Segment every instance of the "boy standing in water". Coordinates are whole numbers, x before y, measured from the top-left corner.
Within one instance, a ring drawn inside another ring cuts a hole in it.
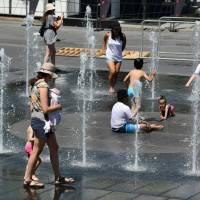
[[[139,58],[134,60],[134,69],[129,72],[124,79],[124,81],[128,87],[128,95],[131,100],[131,108],[133,117],[136,117],[141,106],[141,102],[142,86],[141,78],[144,77],[146,80],[151,81],[153,80],[156,74],[156,73],[155,69],[150,76],[147,75],[145,71],[142,70],[143,64],[143,59],[139,59]]]

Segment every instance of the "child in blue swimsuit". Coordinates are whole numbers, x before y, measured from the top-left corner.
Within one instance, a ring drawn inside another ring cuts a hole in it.
[[[150,76],[147,75],[145,71],[142,70],[143,64],[143,59],[135,59],[134,62],[134,69],[129,72],[124,79],[124,81],[128,86],[128,95],[131,100],[131,108],[133,116],[134,117],[136,117],[141,106],[141,102],[142,86],[142,82],[140,81],[143,76],[147,81],[152,81],[156,74],[156,70],[155,72],[154,70]]]

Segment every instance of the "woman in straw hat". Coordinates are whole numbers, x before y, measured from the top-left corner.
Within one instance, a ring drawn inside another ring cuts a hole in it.
[[[52,3],[48,3],[46,6],[46,9],[43,18],[43,22],[45,25],[44,37],[44,41],[46,46],[46,50],[44,60],[44,62],[50,62],[54,64],[55,66],[55,55],[56,53],[55,44],[57,37],[57,31],[60,27],[63,21],[63,14],[61,17],[55,18],[55,7]]]
[[[51,128],[47,130],[45,125],[48,120],[48,114],[51,112],[57,111],[62,109],[61,104],[58,104],[50,106],[49,103],[50,102],[49,95],[49,85],[52,79],[56,78],[58,76],[54,72],[55,68],[52,63],[44,63],[38,73],[37,79],[33,79],[32,85],[33,85],[31,92],[31,126],[34,132],[34,137],[35,135],[33,150],[28,161],[27,166],[25,171],[24,182],[25,187],[43,188],[44,184],[36,180],[32,180],[32,176],[39,156],[44,148],[45,142],[49,146],[50,158],[55,177],[55,184],[71,183],[75,182],[73,178],[69,178],[61,177],[60,172],[59,166],[58,151],[58,146],[55,134]]]

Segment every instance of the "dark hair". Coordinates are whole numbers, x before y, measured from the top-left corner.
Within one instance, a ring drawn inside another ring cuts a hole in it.
[[[35,83],[39,80],[37,77],[33,77],[35,78],[31,78],[29,81],[29,86],[31,86],[31,89],[33,87]]]
[[[50,10],[46,12],[45,12],[42,18],[42,21],[43,23],[46,22],[47,18],[47,16],[53,14],[53,12],[56,10]]]
[[[124,34],[122,32],[120,24],[118,21],[114,21],[111,25],[111,37],[114,41],[116,38],[116,37],[113,32],[113,30],[119,30],[119,35],[117,37],[119,36],[120,38],[120,40],[124,41]]]
[[[127,91],[124,89],[120,89],[122,90],[118,90],[117,93],[117,100],[120,102],[124,102],[124,101],[128,96]]]
[[[166,104],[167,102],[166,97],[163,95],[161,95],[158,101],[159,101],[160,104],[160,100],[164,100]]]
[[[44,73],[40,72],[39,71],[37,77],[32,78],[29,80],[29,84],[32,88],[36,82],[40,79],[47,77],[49,74]]]
[[[137,69],[142,69],[143,65],[143,59],[139,58],[138,58],[134,60],[134,67]]]

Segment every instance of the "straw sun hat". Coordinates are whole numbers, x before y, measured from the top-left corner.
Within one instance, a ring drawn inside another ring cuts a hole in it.
[[[51,63],[44,63],[41,68],[40,68],[38,72],[40,72],[51,75],[53,77],[51,78],[55,78],[54,79],[58,77],[56,73],[54,73],[55,69],[55,66]]]
[[[46,4],[46,7],[45,12],[52,10],[55,10],[55,6],[51,3],[47,3],[49,4]]]

